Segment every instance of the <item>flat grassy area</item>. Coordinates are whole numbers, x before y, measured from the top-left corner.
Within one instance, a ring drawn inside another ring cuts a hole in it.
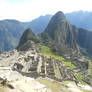
[[[63,60],[65,59],[61,56],[55,55],[48,46],[46,46],[42,45],[41,47],[40,45],[41,51],[45,56],[52,57],[54,57],[56,59]]]

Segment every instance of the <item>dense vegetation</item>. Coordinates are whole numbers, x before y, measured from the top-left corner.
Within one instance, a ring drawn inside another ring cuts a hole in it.
[[[20,37],[21,36],[23,31],[27,28],[26,25],[25,25],[18,21],[14,20],[3,20],[5,21],[0,21],[0,52],[7,51],[8,51],[15,48],[17,45],[19,41]]]

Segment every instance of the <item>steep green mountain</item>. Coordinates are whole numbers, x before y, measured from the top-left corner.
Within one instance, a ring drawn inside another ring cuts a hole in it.
[[[92,38],[92,32],[90,32],[84,29],[78,28],[74,26],[71,24],[70,23],[66,18],[62,12],[59,12],[57,13],[53,16],[46,29],[45,28],[45,32],[41,33],[41,37],[45,44],[48,43],[49,46],[50,44],[53,48],[53,45],[61,55],[64,54],[68,54],[70,55],[78,52],[79,54],[80,52],[80,51],[84,54],[88,54],[92,56],[92,52],[91,48],[92,46],[91,42]]]
[[[78,29],[77,28],[72,26],[68,20],[67,22],[67,20],[63,13],[61,12],[57,12],[52,18],[47,27],[45,31],[45,33],[44,31],[41,35],[42,39],[46,40],[44,42],[46,43],[47,40],[47,42],[53,44],[51,43],[55,44],[52,46],[56,46],[56,47],[60,53],[61,54],[68,53],[66,54],[71,53],[72,53],[72,49],[75,49],[73,50],[77,49],[77,45],[76,41],[78,32]]]
[[[38,37],[33,33],[31,29],[28,29],[24,31],[19,43],[18,47],[16,48],[19,50],[28,50],[31,46],[31,42],[32,44],[31,40],[32,41],[36,43],[36,42],[40,41],[36,38]]]

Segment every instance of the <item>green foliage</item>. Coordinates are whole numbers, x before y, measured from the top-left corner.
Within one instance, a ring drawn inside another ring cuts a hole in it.
[[[24,24],[18,21],[14,20],[2,20],[4,21],[0,21],[0,52],[7,51],[11,50],[17,47],[20,37],[22,33],[27,26]]]
[[[35,43],[38,43],[39,42],[39,39],[37,39],[36,35],[33,33],[31,29],[27,29],[27,30],[25,30],[20,40],[19,44],[17,48],[19,50],[19,48],[22,48],[23,51],[23,48],[26,48],[27,49],[27,47],[29,48],[30,47],[30,45],[31,44],[30,41],[36,42]],[[29,42],[29,43],[28,42]],[[27,43],[27,44],[26,43]],[[25,45],[26,44],[26,45]],[[27,46],[28,45],[28,46]]]
[[[76,74],[74,75],[79,82],[84,85],[86,84],[79,75]]]
[[[72,69],[76,68],[76,66],[70,62],[68,61],[66,62],[64,58],[61,56],[55,55],[48,46],[41,45],[39,48],[40,48],[42,53],[46,56],[50,57],[54,57],[56,59],[62,60],[60,61],[62,62],[68,67],[72,70]],[[57,73],[59,72],[57,71],[56,71]]]
[[[61,56],[55,55],[48,46],[46,46],[42,45],[41,47],[40,45],[41,51],[44,55],[49,57],[53,57],[60,60],[64,60],[65,59]]]
[[[63,61],[63,63],[67,66],[72,70],[72,69],[76,68],[76,66],[70,62],[68,60],[67,62]]]

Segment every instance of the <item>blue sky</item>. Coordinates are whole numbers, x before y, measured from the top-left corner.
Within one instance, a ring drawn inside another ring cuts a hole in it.
[[[31,21],[31,20],[36,18],[40,16],[41,15],[51,14],[55,14],[58,11],[63,11],[64,13],[68,13],[70,12],[82,10],[87,11],[92,11],[92,0],[0,0],[0,20],[5,19],[14,19],[22,21]]]

